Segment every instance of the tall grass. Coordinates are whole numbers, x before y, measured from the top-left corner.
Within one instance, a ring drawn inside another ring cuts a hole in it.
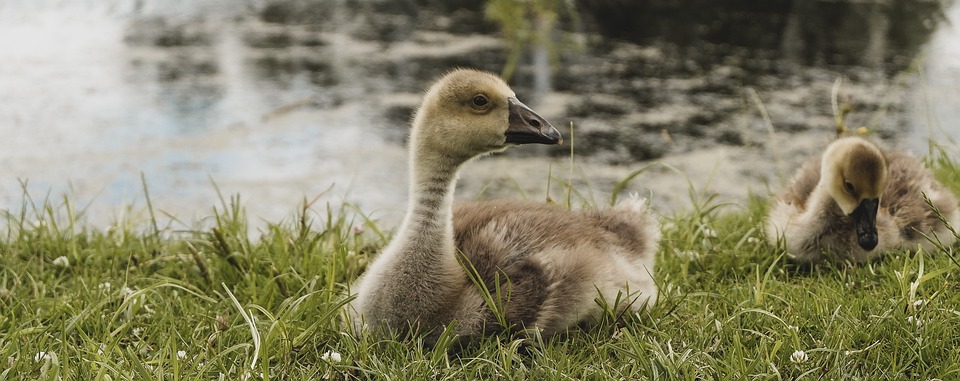
[[[25,193],[21,204],[3,216],[4,234],[0,239],[0,379],[180,380],[311,379],[744,379],[960,379],[960,297],[955,246],[918,254],[893,253],[861,266],[828,265],[799,269],[785,260],[783,253],[767,244],[761,228],[767,202],[756,197],[745,205],[734,205],[691,188],[689,209],[663,218],[663,237],[655,276],[662,289],[658,304],[637,314],[611,317],[598,326],[548,339],[537,336],[494,335],[454,353],[455,337],[441,336],[438,350],[416,341],[379,340],[350,333],[340,323],[346,288],[390,236],[349,205],[319,205],[305,200],[297,213],[287,221],[262,227],[254,238],[239,197],[223,198],[200,228],[176,229],[155,214],[141,222],[123,218],[103,229],[83,223],[83,211],[66,198],[35,200]],[[945,156],[930,156],[927,162],[951,189],[960,190],[960,169]]]

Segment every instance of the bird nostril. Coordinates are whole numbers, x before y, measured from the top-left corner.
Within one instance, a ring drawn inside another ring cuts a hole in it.
[[[542,125],[541,124],[538,120],[534,119],[530,119],[529,122],[530,125],[534,127],[538,128]]]

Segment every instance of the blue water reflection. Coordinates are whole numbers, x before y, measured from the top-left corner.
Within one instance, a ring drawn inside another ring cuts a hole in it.
[[[389,220],[396,220],[404,205],[406,188],[403,137],[420,89],[434,76],[458,64],[498,71],[508,52],[488,22],[466,23],[477,10],[450,12],[432,23],[421,23],[408,10],[391,8],[390,2],[374,1],[361,7],[344,1],[298,3],[218,0],[188,1],[113,0],[93,1],[13,0],[0,5],[0,145],[0,208],[20,208],[20,181],[28,179],[28,191],[35,197],[68,193],[87,208],[91,222],[110,222],[127,203],[144,206],[141,173],[146,177],[155,206],[186,221],[208,215],[219,202],[213,182],[227,195],[241,193],[251,214],[273,222],[290,215],[304,198],[335,202],[346,199]],[[805,7],[837,7],[830,17],[843,27],[825,31],[799,3],[776,2],[778,7],[730,14],[733,20],[764,11],[775,26],[771,36],[757,34],[726,42],[717,40],[726,25],[667,19],[668,13],[647,12],[646,29],[609,31],[585,50],[560,52],[561,64],[553,69],[553,94],[543,95],[534,90],[534,68],[522,65],[513,81],[518,91],[562,126],[574,120],[582,129],[580,153],[587,173],[608,174],[609,178],[590,178],[598,193],[641,160],[681,158],[718,145],[731,150],[765,148],[765,128],[743,89],[758,89],[785,141],[814,134],[829,120],[829,95],[821,93],[839,76],[849,76],[862,93],[895,91],[861,100],[854,121],[869,125],[892,146],[921,149],[927,137],[946,134],[957,140],[960,103],[960,7],[912,12],[904,19],[888,18],[878,4],[809,1]],[[519,152],[520,162],[488,160],[463,181],[469,196],[513,187],[501,174],[536,180],[518,185],[525,189],[544,188],[543,174],[523,174],[523,167],[564,166],[565,146],[555,151],[533,148]],[[737,171],[766,179],[773,166]],[[659,195],[684,192],[656,188],[656,180],[643,190]],[[585,17],[612,1],[581,7]],[[719,189],[731,195],[745,195],[746,189]],[[747,3],[730,1],[735,10]]]

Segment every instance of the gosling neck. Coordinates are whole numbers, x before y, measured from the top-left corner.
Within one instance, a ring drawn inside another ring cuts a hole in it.
[[[405,251],[424,257],[453,257],[454,247],[453,239],[452,206],[459,167],[470,157],[450,157],[425,150],[415,142],[411,142],[409,201],[407,212],[400,233],[406,246]]]

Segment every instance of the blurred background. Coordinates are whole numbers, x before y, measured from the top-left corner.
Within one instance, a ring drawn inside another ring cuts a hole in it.
[[[698,192],[716,192],[724,200],[743,203],[749,194],[766,195],[779,188],[795,167],[833,138],[838,124],[867,134],[887,146],[926,155],[930,138],[955,153],[960,132],[960,8],[951,0],[486,0],[2,0],[0,14],[0,209],[23,209],[24,188],[34,201],[71,199],[91,224],[145,216],[144,178],[154,207],[189,224],[212,214],[220,199],[237,193],[255,221],[277,222],[290,218],[306,199],[318,207],[347,201],[391,227],[402,215],[407,195],[405,133],[421,92],[435,77],[455,67],[472,67],[503,74],[523,100],[563,131],[567,143],[558,147],[523,147],[469,164],[460,178],[459,197],[546,197],[564,200],[568,178],[584,198],[603,204],[616,184],[633,171],[650,166],[626,187],[650,198],[657,209],[666,214],[689,205],[690,183]],[[576,160],[570,166],[571,142]]]

